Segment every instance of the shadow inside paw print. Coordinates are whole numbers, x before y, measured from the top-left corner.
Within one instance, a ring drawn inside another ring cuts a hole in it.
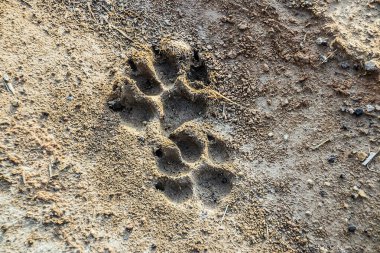
[[[164,95],[163,99],[164,115],[163,122],[163,126],[165,131],[172,131],[179,127],[183,123],[202,117],[206,111],[207,103],[203,97],[197,97],[192,100],[186,97],[183,93],[179,92],[172,92]]]
[[[174,142],[179,149],[181,153],[182,159],[183,159],[187,162],[193,163],[199,160],[202,154],[204,147],[204,145],[201,140],[198,139],[196,135],[188,132],[182,131],[170,135],[170,139]]]
[[[178,76],[178,73],[180,69],[180,67],[178,64],[176,59],[169,58],[164,54],[161,52],[159,48],[153,47],[153,49],[155,56],[155,66],[156,72],[159,78],[166,87],[172,87],[175,81]]]
[[[169,176],[189,176],[194,192],[194,200],[200,200],[204,206],[211,208],[216,208],[223,198],[229,194],[233,187],[234,175],[230,170],[229,165],[226,164],[229,158],[227,146],[219,135],[210,133],[203,131],[201,123],[194,123],[190,122],[183,125],[174,131],[165,142],[172,143],[169,145],[171,149],[160,148],[156,150],[156,158],[159,169]],[[174,170],[168,172],[168,168],[174,168]],[[163,166],[170,166],[163,170]],[[176,181],[176,178],[171,177],[172,180]],[[183,168],[184,165],[186,169],[177,169]]]
[[[204,165],[194,173],[195,183],[197,186],[197,194],[204,204],[212,207],[218,204],[221,199],[228,194],[229,194],[232,188],[232,181],[234,176],[230,171],[208,165]]]
[[[193,59],[194,59],[193,63],[190,67],[190,70],[187,75],[189,80],[192,82],[196,82],[199,81],[203,83],[204,84],[208,84],[211,82],[210,81],[206,64],[202,61],[200,59],[199,52],[196,50],[194,50],[193,53]]]
[[[111,110],[119,112],[121,119],[127,124],[132,127],[136,129],[143,129],[146,124],[150,122],[159,117],[159,110],[157,110],[157,104],[152,100],[145,97],[144,93],[140,90],[136,84],[136,81],[128,78],[123,78],[121,79],[116,79],[114,85],[113,92],[110,97],[111,99],[107,104]]]
[[[171,202],[180,203],[190,200],[200,200],[206,207],[215,207],[232,189],[234,175],[222,165],[229,160],[229,155],[225,144],[218,136],[204,133],[202,124],[195,125],[190,122],[200,121],[207,113],[207,101],[215,95],[206,87],[210,82],[208,69],[199,52],[192,49],[189,45],[182,41],[163,39],[159,48],[144,46],[131,50],[127,64],[129,75],[123,78],[116,79],[113,88],[113,92],[108,103],[109,108],[120,113],[122,121],[139,131],[158,127],[158,139],[164,141],[152,150],[156,160],[158,171],[161,175],[155,183],[155,188],[166,196]],[[156,122],[150,128],[146,127],[152,122]]]
[[[192,183],[188,177],[173,179],[166,177],[165,177],[158,179],[158,180],[155,185],[155,188],[160,191],[164,193],[167,198],[174,202],[179,203],[183,202],[187,200],[192,197],[193,194]]]
[[[122,113],[121,114],[121,118],[125,121],[130,123],[133,127],[138,128],[142,128],[146,123],[150,121],[155,117],[155,113],[154,108],[151,107],[147,104],[143,102],[134,102],[136,103],[126,104],[126,105]]]
[[[158,167],[161,172],[167,175],[173,176],[177,176],[181,174],[183,174],[191,170],[190,169],[190,168],[181,158],[179,149],[174,145],[170,145],[172,146],[162,146],[154,151],[154,155],[156,156]]]
[[[208,134],[207,137],[209,142],[208,147],[208,154],[211,160],[216,163],[222,163],[227,161],[228,159],[229,161],[229,156],[225,142],[218,138],[210,134]]]

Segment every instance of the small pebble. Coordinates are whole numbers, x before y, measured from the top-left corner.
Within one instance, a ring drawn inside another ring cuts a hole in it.
[[[42,112],[41,115],[41,119],[47,119],[49,117],[49,113],[47,112]]]
[[[281,104],[283,106],[285,106],[289,104],[289,100],[287,98],[283,98],[285,99],[282,99]]]
[[[74,96],[70,94],[67,96],[67,100],[72,101],[74,98]]]
[[[228,52],[227,56],[231,59],[232,59],[236,58],[238,54],[235,50],[232,50]]]
[[[263,64],[263,68],[264,72],[269,72],[270,69],[268,65],[267,64]]]
[[[327,46],[328,45],[328,41],[327,38],[325,38],[319,37],[318,39],[317,37],[316,44],[318,45]]]
[[[5,73],[3,76],[3,80],[6,82],[9,82],[10,80],[10,76],[9,78],[8,74]]]
[[[352,233],[354,233],[356,230],[356,226],[352,224],[349,224],[348,227],[348,231]]]
[[[309,187],[312,187],[314,185],[314,181],[311,179],[309,179],[306,181]]]
[[[375,110],[375,107],[371,105],[366,105],[366,108],[367,112],[371,112]]]
[[[283,135],[284,141],[288,141],[289,137],[289,136],[290,135],[286,134],[284,136]]]
[[[119,100],[116,100],[112,101],[108,101],[107,103],[109,108],[115,111],[120,111],[124,109],[124,107],[120,101]]]
[[[358,117],[362,115],[363,115],[364,111],[363,109],[359,108],[358,108],[354,110],[354,115]]]
[[[13,107],[18,108],[20,106],[20,102],[16,100],[14,101],[12,101],[11,104]]]
[[[310,217],[311,216],[311,212],[310,211],[306,211],[305,214],[306,216]]]
[[[269,132],[268,135],[268,137],[273,137],[274,136],[273,132]]]
[[[238,27],[239,30],[244,30],[248,29],[248,27],[247,23],[243,22],[239,24]]]
[[[328,61],[328,57],[324,55],[320,55],[320,59],[322,63],[327,63]]]
[[[330,155],[327,160],[330,164],[332,164],[336,162],[337,158],[337,156],[335,155]]]
[[[341,68],[344,69],[349,69],[350,67],[349,63],[345,62],[342,62],[340,65]]]
[[[367,153],[363,152],[364,151],[360,151],[357,153],[357,157],[359,161],[364,161],[367,157],[368,156]]]
[[[327,192],[323,190],[322,190],[319,192],[321,197],[326,197],[327,196]]]
[[[371,60],[364,63],[364,69],[369,72],[374,72],[379,70],[379,69],[375,61],[373,60]]]
[[[183,18],[184,17],[184,13],[180,10],[178,10],[178,14],[180,18]]]
[[[360,196],[362,198],[368,198],[368,195],[364,192],[365,191],[361,189],[359,190],[358,191],[358,196]]]

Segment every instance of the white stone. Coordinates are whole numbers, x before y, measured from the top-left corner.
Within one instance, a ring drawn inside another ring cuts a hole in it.
[[[366,105],[366,108],[367,112],[371,112],[375,110],[375,107],[371,105],[367,104],[369,105]]]

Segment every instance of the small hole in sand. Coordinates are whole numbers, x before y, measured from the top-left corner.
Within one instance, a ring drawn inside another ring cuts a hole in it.
[[[136,65],[132,59],[130,59],[129,58],[128,63],[132,71],[135,71],[133,72],[137,71],[137,66]]]
[[[160,157],[158,158],[162,158],[163,154],[163,151],[161,149],[157,149],[155,152],[155,156]]]
[[[193,50],[193,57],[196,62],[199,62],[200,60],[199,51],[197,50]]]
[[[201,65],[192,65],[190,68],[190,72],[188,73],[188,77],[192,82],[197,81],[201,81],[206,84],[209,84],[210,82],[208,75],[208,71],[206,65],[203,63],[199,64]]]
[[[151,46],[152,50],[156,56],[159,56],[160,55],[160,51],[158,46],[157,45],[153,45]]]
[[[155,184],[155,188],[160,191],[165,191],[165,186],[163,182],[158,182]]]
[[[211,135],[209,133],[207,136],[208,141],[212,141],[216,139]]]

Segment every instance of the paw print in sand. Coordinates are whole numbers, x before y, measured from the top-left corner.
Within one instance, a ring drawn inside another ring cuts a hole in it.
[[[223,198],[229,194],[233,186],[234,175],[231,167],[228,163],[229,157],[227,146],[220,136],[200,121],[206,113],[208,100],[217,97],[215,92],[206,86],[210,82],[207,69],[198,52],[193,50],[188,44],[177,40],[163,39],[157,49],[142,45],[131,50],[129,54],[128,67],[128,73],[125,77],[116,79],[108,106],[115,111],[119,111],[124,122],[130,127],[138,131],[146,131],[151,137],[153,153],[160,176],[156,180],[154,184],[155,188],[162,193],[171,201],[175,203],[200,200],[203,204],[209,207],[215,207]]]
[[[192,198],[193,196],[203,202],[207,207],[214,207],[231,191],[234,177],[231,167],[226,163],[229,157],[225,144],[216,133],[211,133],[210,130],[205,130],[200,123],[194,122],[186,122],[168,136],[168,141],[164,142],[158,146],[154,153],[156,157],[157,164],[160,172],[165,175],[157,180],[156,188],[161,191],[171,200],[175,202],[182,202]]]

